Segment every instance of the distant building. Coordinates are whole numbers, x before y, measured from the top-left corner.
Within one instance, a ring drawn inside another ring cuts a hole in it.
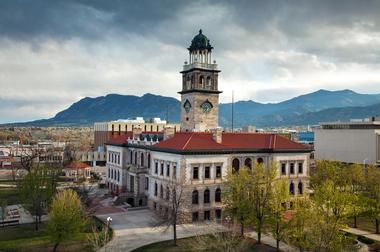
[[[255,133],[256,131],[256,126],[249,125],[247,126],[243,126],[241,132],[248,133]]]
[[[174,127],[176,131],[180,131],[180,124],[173,124],[166,121],[159,118],[153,118],[151,121],[147,122],[141,117],[137,117],[136,119],[130,119],[122,120],[122,119],[114,121],[104,122],[98,122],[94,124],[94,143],[96,150],[101,151],[105,150],[101,150],[105,145],[105,143],[115,136],[124,135],[128,132],[132,132],[134,128],[138,128],[145,132],[163,132],[165,127],[170,125]]]
[[[85,163],[78,161],[74,161],[72,162],[63,168],[63,171],[66,177],[75,180],[75,181],[83,179],[84,180],[91,178],[90,171],[90,166]]]
[[[315,159],[320,160],[333,160],[350,163],[354,163],[380,165],[380,118],[372,117],[372,118],[360,120],[353,120],[346,122],[340,122],[322,123],[320,127],[314,130],[315,134]]]

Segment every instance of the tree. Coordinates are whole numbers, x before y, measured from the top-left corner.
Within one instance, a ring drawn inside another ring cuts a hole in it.
[[[31,212],[35,217],[35,229],[38,230],[38,225],[41,221],[41,217],[43,213],[43,210],[47,207],[51,200],[51,199],[55,192],[56,188],[55,170],[46,167],[42,167],[38,169],[32,169],[19,181],[18,188],[20,196],[24,204]]]
[[[165,186],[166,193],[164,197],[164,192],[161,192],[162,197],[161,198],[161,205],[166,205],[167,212],[162,215],[162,221],[157,224],[162,225],[164,224],[168,227],[164,230],[167,231],[171,227],[173,231],[173,245],[177,247],[177,226],[180,221],[185,218],[184,213],[185,205],[187,197],[184,195],[186,192],[186,188],[184,178],[180,176],[181,178],[170,179]],[[163,190],[164,186],[160,189]]]
[[[270,211],[270,216],[271,232],[273,236],[276,240],[276,248],[279,252],[279,246],[280,242],[284,237],[284,232],[286,228],[288,220],[285,219],[286,205],[290,198],[287,181],[283,179],[279,179],[274,182],[273,187],[273,193],[269,203]]]
[[[277,168],[275,163],[271,163],[266,167],[262,164],[255,164],[250,171],[250,182],[247,186],[248,198],[252,205],[252,209],[251,222],[256,229],[258,237],[257,236],[257,241],[260,245],[261,241],[261,233],[262,235],[264,225],[270,212],[269,202],[270,202],[273,196],[273,192],[272,187],[274,182],[277,175]]]
[[[366,182],[365,196],[366,200],[366,208],[368,216],[370,216],[375,222],[376,234],[379,234],[380,211],[380,185],[379,180],[380,176],[380,172],[379,168],[373,166],[369,166],[366,172],[365,180]]]
[[[231,215],[234,219],[238,221],[240,225],[240,233],[241,237],[244,237],[244,227],[248,220],[251,215],[252,206],[248,196],[248,192],[247,190],[248,186],[251,182],[251,174],[250,170],[246,168],[243,168],[236,172],[229,171],[226,178],[224,185],[223,201],[225,205],[225,209],[227,214]]]
[[[67,189],[60,192],[58,192],[54,198],[50,208],[49,214],[48,231],[51,239],[54,244],[54,251],[56,251],[60,243],[67,240],[72,237],[81,232],[86,224],[85,212],[81,202],[78,196],[72,189]]]

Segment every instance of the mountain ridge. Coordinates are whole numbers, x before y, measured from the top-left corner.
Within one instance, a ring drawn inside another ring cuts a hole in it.
[[[348,89],[342,90],[332,91],[321,89],[314,92],[297,96],[288,100],[276,103],[262,103],[251,100],[234,102],[234,124],[238,127],[246,125],[256,125],[260,127],[270,126],[314,124],[319,118],[323,119],[333,119],[334,114],[329,111],[336,109],[339,111],[338,116],[346,118],[346,115],[369,116],[361,107],[372,106],[376,104],[380,104],[380,94],[361,94]],[[51,118],[22,123],[10,123],[2,125],[27,126],[63,126],[90,125],[98,121],[107,121],[125,118],[131,118],[139,116],[147,119],[155,117],[160,117],[176,123],[180,120],[180,101],[172,97],[157,95],[151,93],[147,93],[141,96],[113,94],[95,97],[85,97],[74,103]],[[231,123],[231,103],[221,103],[219,114],[219,125],[228,127]],[[378,111],[376,106],[367,110],[380,115],[380,106]],[[329,117],[323,115],[325,109]],[[341,110],[347,109],[346,114]]]

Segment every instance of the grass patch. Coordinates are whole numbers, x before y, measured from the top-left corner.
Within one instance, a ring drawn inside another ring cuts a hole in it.
[[[0,252],[11,251],[33,251],[31,252],[38,251],[52,251],[54,244],[50,240],[47,230],[47,223],[43,223],[39,224],[39,230],[35,232],[35,227],[34,223],[30,224],[26,224],[15,226],[4,227],[0,227]],[[61,251],[79,251],[84,252],[91,251],[91,247],[87,240],[88,233],[92,231],[91,226],[94,225],[99,229],[103,228],[103,223],[99,219],[95,218],[91,218],[87,227],[84,232],[71,237],[71,239],[59,245],[58,250]],[[112,233],[109,234],[112,236]]]
[[[21,202],[19,198],[19,193],[17,189],[18,188],[0,188],[0,199],[6,199],[8,205],[20,204]]]
[[[172,240],[168,241],[159,242],[147,245],[134,250],[132,252],[196,252],[200,251],[199,248],[194,247],[193,244],[197,242],[197,237],[190,237],[188,238],[177,239],[177,246],[174,246]],[[255,240],[251,239],[248,239],[249,245],[246,250],[241,251],[244,252],[275,252],[276,249],[267,245],[261,244],[256,244]],[[203,251],[211,251],[206,249]]]

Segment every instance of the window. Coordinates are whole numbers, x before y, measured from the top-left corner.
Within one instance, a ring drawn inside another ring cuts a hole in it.
[[[166,188],[166,200],[169,201],[170,195],[170,191],[168,185]]]
[[[199,213],[197,212],[193,212],[192,215],[192,220],[193,222],[197,222],[199,219]]]
[[[198,180],[199,178],[199,173],[198,175],[199,170],[198,172],[198,167],[193,167],[193,180]]]
[[[264,158],[258,158],[257,161],[258,164],[262,164],[264,162],[263,159]]]
[[[295,193],[294,188],[294,184],[295,183],[291,182],[289,187],[289,191],[291,195],[294,195]]]
[[[151,161],[150,154],[148,154],[148,167],[150,170],[151,166]]]
[[[140,160],[141,158],[140,163],[141,164],[139,165],[144,166],[144,155],[142,152],[141,155]]]
[[[221,178],[222,173],[221,172],[221,166],[216,166],[216,178]]]
[[[290,174],[294,174],[294,163],[290,163]]]
[[[155,185],[154,196],[157,196],[158,186],[156,182],[155,181]]]
[[[298,190],[299,194],[301,194],[302,196],[303,192],[303,186],[302,182],[299,182],[298,186]]]
[[[232,164],[233,172],[238,172],[240,167],[240,162],[236,157],[234,160],[233,158]]]
[[[120,183],[120,171],[118,170],[117,175],[117,179]]]
[[[210,216],[210,211],[204,211],[204,220],[210,220],[211,219]]]
[[[301,162],[299,163],[298,164],[298,172],[299,174],[303,174],[303,163]]]
[[[210,203],[210,193],[209,189],[206,189],[204,192],[204,203],[206,204]]]
[[[161,163],[161,168],[160,175],[163,176],[164,172],[164,165],[165,164]]]
[[[205,168],[205,179],[210,179],[210,168],[211,167],[207,166]]]
[[[147,177],[145,177],[145,190],[148,190],[149,188],[149,178]]]
[[[137,152],[135,152],[135,156],[134,159],[135,157],[134,164],[137,164]]]
[[[197,189],[196,191],[195,189],[192,193],[192,204],[198,204],[199,202],[199,197]]]
[[[166,175],[168,178],[170,175],[170,164],[167,164]]]
[[[221,202],[221,189],[219,188],[217,188],[215,192],[215,202]]]
[[[133,159],[133,155],[132,151],[128,152],[130,153],[130,164],[134,163],[133,162],[132,157]]]
[[[154,202],[154,207],[153,205],[155,211],[156,209],[157,211],[157,204],[158,203]]]
[[[174,164],[173,169],[173,178],[176,179],[176,167]]]
[[[215,212],[215,217],[218,221],[219,220],[222,218],[222,210],[220,209],[216,209]]]
[[[246,158],[244,163],[245,167],[246,167],[250,169],[252,168],[252,160],[250,158]]]
[[[158,162],[155,162],[155,174],[158,174]]]
[[[286,175],[286,163],[281,163],[281,173],[282,175]]]
[[[108,177],[109,179],[111,174],[110,173],[110,168],[108,168]]]
[[[130,176],[130,192],[134,192],[134,176]]]

